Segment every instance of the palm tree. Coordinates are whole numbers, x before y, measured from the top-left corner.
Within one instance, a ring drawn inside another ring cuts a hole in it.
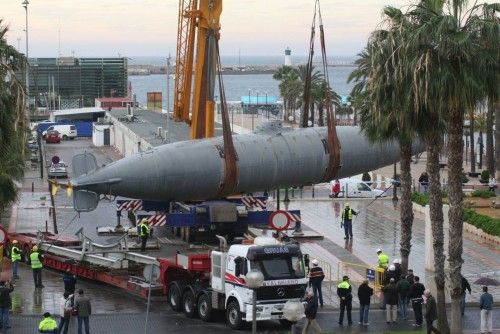
[[[20,179],[23,174],[25,147],[27,133],[26,129],[27,121],[25,110],[23,85],[16,79],[15,72],[23,72],[26,65],[26,60],[24,56],[20,54],[11,46],[7,44],[6,37],[8,29],[2,25],[2,21],[0,18],[0,133],[0,210],[2,210],[16,199],[17,191],[14,181]]]

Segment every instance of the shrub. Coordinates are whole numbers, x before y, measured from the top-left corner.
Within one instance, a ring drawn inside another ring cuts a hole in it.
[[[411,198],[412,202],[414,202],[422,206],[424,206],[428,204],[429,202],[429,198],[428,194],[416,192],[414,192],[413,194],[412,192]]]
[[[487,182],[489,181],[490,175],[489,171],[487,170],[483,170],[481,173],[480,177],[480,181]]]
[[[367,172],[366,172],[362,174],[362,181],[369,182],[371,181],[371,177],[369,173]]]
[[[466,173],[463,171],[462,170],[461,176],[461,180],[464,185],[466,183],[469,182],[469,178],[468,178]]]
[[[464,216],[464,221],[474,226],[483,230],[484,232],[494,236],[500,236],[500,219],[494,218],[487,216],[479,214],[473,210],[465,208],[463,209]]]
[[[488,190],[474,190],[476,191],[472,192],[470,196],[472,197],[489,198],[497,196],[495,194],[495,193]]]

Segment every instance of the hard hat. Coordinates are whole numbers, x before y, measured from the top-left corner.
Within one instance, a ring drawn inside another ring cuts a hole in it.
[[[147,218],[143,218],[141,221],[141,223],[145,223],[148,224],[149,222]]]
[[[314,259],[310,262],[314,265],[317,266],[319,263],[317,259]]]
[[[399,258],[398,260],[397,258],[393,260],[394,265],[395,264],[399,264],[400,263]]]
[[[35,245],[32,247],[32,251],[36,251],[34,252],[38,251],[38,249],[37,245]]]
[[[382,252],[382,250],[380,248],[376,250],[376,253]]]
[[[348,276],[343,276],[343,280],[345,281],[350,279],[349,278]]]
[[[387,268],[391,271],[395,271],[395,266],[393,265],[391,265]]]
[[[17,244],[19,242],[17,240],[13,240],[12,242],[13,244]]]
[[[346,202],[345,206],[348,207],[350,206],[350,203],[348,202]]]

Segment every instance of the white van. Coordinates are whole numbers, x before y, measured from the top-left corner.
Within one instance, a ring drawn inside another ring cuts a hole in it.
[[[388,195],[381,190],[377,189],[373,189],[365,182],[359,179],[353,178],[345,178],[339,180],[341,188],[340,194],[339,194],[338,198],[345,197],[372,198],[381,197]],[[330,183],[331,189],[335,182],[335,181],[331,181]],[[347,191],[347,197],[345,194]]]
[[[63,140],[67,140],[70,139],[72,140],[77,137],[77,130],[75,125],[54,125],[52,126],[51,126],[46,130],[42,132],[42,135],[44,139],[47,133],[47,132],[52,130],[57,131],[59,132],[60,136]]]

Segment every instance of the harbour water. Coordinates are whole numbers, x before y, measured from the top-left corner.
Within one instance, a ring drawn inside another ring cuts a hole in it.
[[[271,74],[229,74],[223,76],[226,99],[228,101],[240,101],[241,96],[248,96],[250,89],[250,95],[268,96],[279,96],[279,82],[273,79]],[[133,91],[136,94],[138,102],[142,105],[146,105],[147,99],[147,92],[162,92],[163,102],[163,108],[165,108],[167,103],[167,75],[148,75],[146,76],[129,76]],[[353,85],[347,83],[347,78],[354,68],[349,66],[344,66],[340,67],[329,67],[329,73],[330,83],[333,89],[340,95],[349,95]],[[271,64],[278,64],[276,57],[258,57],[250,60],[256,63],[248,65]],[[161,64],[162,58],[158,57],[150,57],[152,58],[134,59],[133,63],[148,64],[154,65]],[[172,109],[173,103],[174,79],[170,78],[170,110]],[[234,66],[234,59],[229,57],[228,64],[223,63],[223,66]],[[216,86],[216,96],[220,95]]]

